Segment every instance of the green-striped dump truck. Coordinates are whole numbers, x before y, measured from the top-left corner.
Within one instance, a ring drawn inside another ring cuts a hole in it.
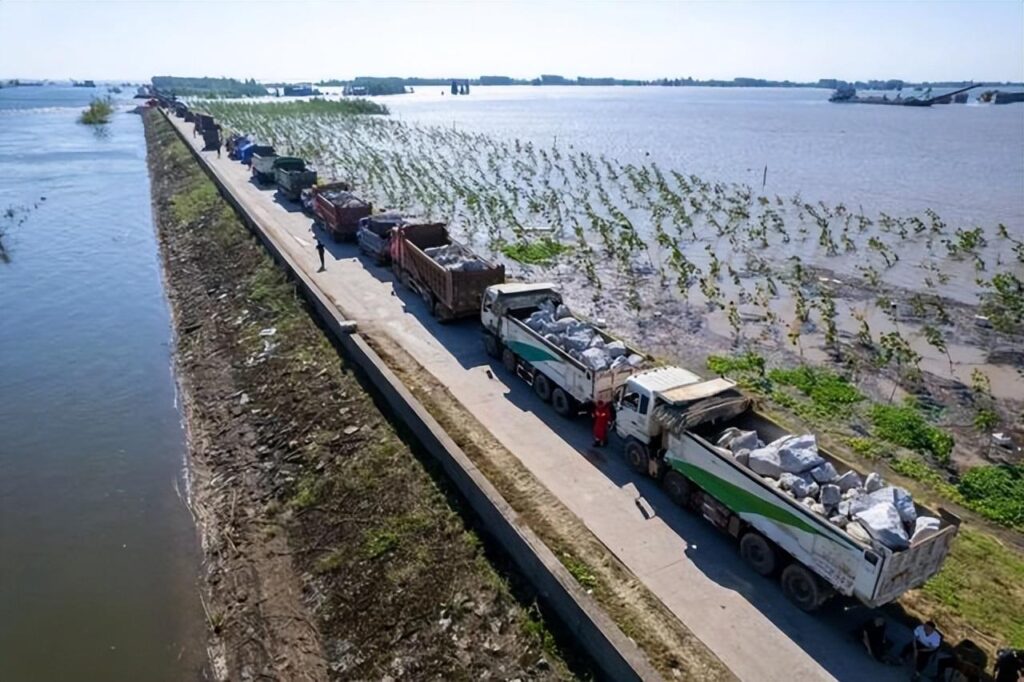
[[[752,470],[753,452],[744,456],[718,444],[726,432],[749,434],[749,438],[763,443],[780,442],[789,435],[781,426],[755,410],[753,403],[727,378],[705,380],[680,367],[662,367],[630,375],[616,397],[616,431],[625,441],[625,456],[632,469],[660,481],[670,500],[696,512],[739,541],[740,556],[761,575],[779,575],[784,593],[799,607],[811,612],[835,594],[852,596],[872,608],[892,601],[910,589],[918,587],[939,571],[949,551],[961,520],[941,507],[936,513],[914,503],[908,517],[930,521],[930,527],[909,537],[909,541],[895,550],[842,518],[821,513],[822,508],[795,497],[772,478]],[[860,473],[819,447],[815,454],[833,474],[842,471],[861,481]]]
[[[568,313],[559,323],[568,320],[589,328],[589,343],[603,347],[617,346],[623,361],[611,366],[605,364],[589,365],[581,354],[558,344],[556,336],[530,326],[531,316],[544,308],[562,308],[562,296],[551,283],[506,283],[487,287],[481,302],[481,321],[484,331],[483,340],[486,351],[493,357],[501,359],[506,369],[531,384],[535,392],[543,401],[551,403],[557,413],[568,418],[589,410],[599,399],[610,403],[616,391],[640,366],[627,362],[629,358],[642,358],[641,354],[600,329]]]

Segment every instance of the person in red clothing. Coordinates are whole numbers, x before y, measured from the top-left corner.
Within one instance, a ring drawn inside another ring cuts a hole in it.
[[[594,446],[602,447],[607,444],[608,431],[612,416],[612,412],[610,404],[602,400],[598,400],[593,411],[593,430]]]

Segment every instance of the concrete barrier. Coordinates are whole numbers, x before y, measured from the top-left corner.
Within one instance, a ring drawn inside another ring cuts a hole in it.
[[[362,370],[380,396],[431,456],[437,459],[448,476],[479,518],[483,527],[512,559],[546,605],[554,611],[604,677],[610,680],[663,680],[647,658],[583,589],[553,553],[520,518],[482,473],[355,329],[354,321],[345,319],[316,284],[291,258],[256,217],[250,215],[232,189],[172,122],[168,121],[222,195],[254,234],[259,238],[276,262],[283,266],[350,360]]]

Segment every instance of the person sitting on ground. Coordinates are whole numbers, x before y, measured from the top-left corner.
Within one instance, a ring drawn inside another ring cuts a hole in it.
[[[886,625],[885,620],[882,616],[877,616],[863,624],[860,630],[860,637],[862,643],[871,657],[877,661],[882,662],[886,662],[886,654],[890,643],[886,637]]]
[[[942,638],[936,629],[933,621],[928,621],[913,630],[913,639],[902,649],[902,655],[905,659],[909,654],[913,653],[914,679],[918,679],[931,662],[933,656],[938,650],[941,644]]]
[[[1019,682],[1024,672],[1024,650],[1017,650],[1007,649],[998,651],[994,669],[994,676],[995,682]]]

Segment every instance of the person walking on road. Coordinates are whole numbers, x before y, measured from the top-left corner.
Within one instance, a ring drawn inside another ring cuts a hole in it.
[[[607,445],[608,430],[611,420],[611,406],[606,402],[602,400],[598,400],[593,411],[593,445],[599,447]]]
[[[932,658],[940,647],[942,639],[933,622],[928,621],[914,629],[912,641],[905,646],[902,652],[903,657],[913,653],[914,679],[918,679],[931,662]]]
[[[316,238],[316,250],[319,258],[320,264],[319,272],[325,271],[325,246],[317,236]]]

